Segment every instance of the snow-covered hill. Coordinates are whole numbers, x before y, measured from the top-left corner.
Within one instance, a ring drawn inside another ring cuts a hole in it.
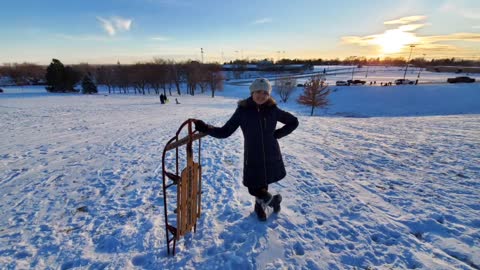
[[[332,87],[331,106],[326,110],[318,110],[315,117],[308,116],[309,110],[291,101],[280,106],[299,116],[300,127],[290,135],[280,140],[288,176],[270,189],[283,195],[282,211],[269,217],[267,222],[259,222],[253,212],[253,200],[241,183],[243,140],[240,130],[226,140],[207,138],[202,140],[203,191],[202,214],[195,234],[190,234],[178,243],[176,257],[167,256],[166,251],[161,183],[161,156],[164,145],[186,118],[198,118],[215,125],[222,125],[234,111],[237,100],[248,93],[246,86],[227,85],[225,91],[213,99],[206,95],[177,97],[182,104],[159,104],[158,97],[114,95],[48,95],[37,88],[6,88],[0,100],[0,269],[399,269],[480,269],[480,90],[478,84],[383,87]]]

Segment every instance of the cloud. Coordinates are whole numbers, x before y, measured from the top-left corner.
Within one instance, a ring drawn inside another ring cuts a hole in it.
[[[67,40],[76,41],[108,41],[109,39],[104,36],[92,35],[76,35],[78,36],[63,34],[55,34],[56,37]]]
[[[397,28],[401,31],[407,32],[411,32],[419,29],[424,27],[426,25],[424,24],[406,24],[408,25],[403,25]]]
[[[417,51],[425,52],[429,54],[446,55],[451,55],[462,52],[467,54],[467,47],[465,42],[480,42],[480,33],[467,33],[463,32],[441,35],[421,36],[417,35],[416,31],[430,24],[423,24],[419,23],[413,24],[404,24],[408,22],[416,21],[421,16],[412,16],[386,22],[386,24],[400,24],[395,28],[386,30],[382,33],[374,34],[363,36],[345,36],[341,38],[342,43],[347,44],[351,44],[364,47],[375,47],[379,53],[393,56],[401,54],[408,50],[409,45],[414,44]],[[452,44],[448,44],[448,42],[462,42],[462,47]]]
[[[389,25],[402,24],[408,24],[426,19],[426,16],[420,15],[415,15],[417,16],[413,16],[403,17],[399,19],[388,21],[384,22],[384,24]]]
[[[473,19],[480,19],[480,9],[477,5],[477,7],[466,7],[463,1],[459,1],[457,0],[455,1],[447,1],[439,8],[441,12],[450,13],[454,13],[466,18]]]
[[[480,25],[475,25],[477,26],[472,26],[472,28],[476,29],[480,29]]]
[[[172,39],[170,37],[160,36],[154,36],[156,37],[151,37],[152,40],[159,41],[167,41]]]
[[[480,42],[480,33],[452,33],[454,34],[443,35],[429,36],[421,37],[421,41],[425,43],[434,43],[444,41],[463,41],[476,42]]]
[[[271,23],[272,21],[272,19],[270,18],[263,18],[261,19],[255,20],[255,21],[251,23],[253,24],[262,24]]]
[[[125,19],[118,17],[113,17],[112,19],[117,29],[125,31],[129,31],[131,26],[132,20],[130,19]]]
[[[116,36],[117,32],[124,31],[129,31],[131,27],[132,23],[132,19],[126,19],[116,16],[106,19],[99,16],[98,15],[97,19],[101,24],[102,28],[111,36]]]

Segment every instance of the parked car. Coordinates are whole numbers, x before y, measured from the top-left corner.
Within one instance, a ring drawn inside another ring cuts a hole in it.
[[[397,85],[405,85],[407,84],[412,85],[416,82],[406,79],[398,79],[393,82]]]
[[[355,84],[360,84],[364,85],[366,82],[367,81],[359,80],[347,80],[347,83],[350,84],[357,85]]]
[[[448,78],[447,81],[449,83],[472,83],[476,81],[474,80],[476,79],[465,76],[460,76],[462,77]]]
[[[345,81],[336,81],[336,86],[348,86],[349,84]]]

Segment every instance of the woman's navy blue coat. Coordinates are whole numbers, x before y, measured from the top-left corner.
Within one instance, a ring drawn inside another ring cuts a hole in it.
[[[250,98],[240,101],[236,111],[223,127],[219,128],[215,127],[210,128],[207,132],[210,135],[217,138],[225,138],[230,136],[240,126],[244,136],[244,159],[243,182],[244,185],[251,188],[259,188],[278,181],[285,177],[286,173],[279,145],[277,139],[287,135],[297,128],[298,124],[298,119],[291,114],[282,110],[277,107],[275,101],[271,98],[265,103],[259,106]],[[276,130],[277,121],[286,125]]]

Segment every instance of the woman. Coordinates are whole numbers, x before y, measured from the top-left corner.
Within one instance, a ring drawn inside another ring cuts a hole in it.
[[[196,130],[217,138],[227,138],[240,126],[244,136],[244,158],[243,183],[248,189],[249,193],[255,197],[255,212],[260,220],[266,221],[266,207],[272,207],[274,212],[279,212],[282,199],[280,194],[272,196],[268,191],[268,185],[284,178],[286,174],[279,145],[277,140],[289,134],[298,127],[298,119],[293,115],[278,108],[274,99],[270,96],[272,89],[270,82],[264,78],[258,78],[250,86],[250,97],[246,99],[239,101],[236,111],[223,127],[214,127],[205,123],[201,120],[195,120],[195,126]],[[277,121],[286,125],[276,130]]]

